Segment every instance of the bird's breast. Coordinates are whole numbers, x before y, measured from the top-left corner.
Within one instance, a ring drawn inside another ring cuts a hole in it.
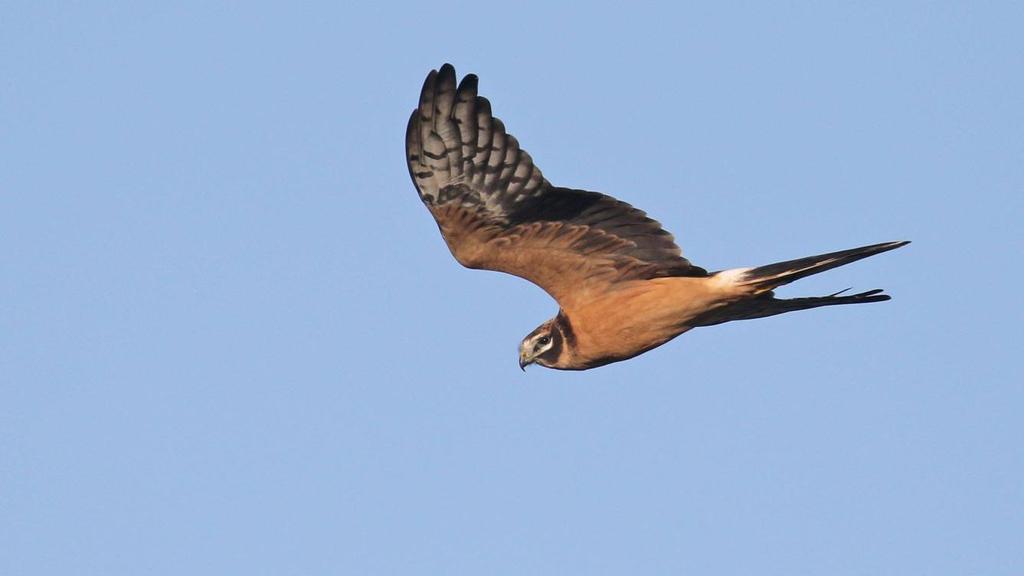
[[[634,282],[590,300],[568,314],[574,328],[576,340],[574,348],[568,357],[565,368],[593,367],[630,358],[659,346],[690,329],[689,320],[720,304],[722,299],[704,278],[673,277]]]

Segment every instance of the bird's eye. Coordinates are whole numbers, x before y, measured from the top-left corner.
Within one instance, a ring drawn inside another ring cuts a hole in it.
[[[538,344],[543,345],[547,345],[550,341],[550,337],[548,336],[544,336],[539,339],[538,340]]]

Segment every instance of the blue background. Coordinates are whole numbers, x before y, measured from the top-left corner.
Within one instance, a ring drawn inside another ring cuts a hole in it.
[[[862,574],[1024,574],[1024,486],[1021,262],[1024,177],[1024,11],[1019,3],[704,4],[691,6],[546,3],[147,4],[14,2],[0,11],[0,574]],[[697,330],[634,360],[581,374],[516,368],[518,340],[557,309],[541,289],[509,276],[462,269],[450,256],[409,180],[403,156],[404,128],[426,72],[446,61],[481,77],[481,91],[553,183],[613,193],[661,219],[695,263],[713,269],[760,264],[881,241],[911,239],[914,245],[787,286],[784,296],[884,287],[895,297],[888,303],[818,310]]]

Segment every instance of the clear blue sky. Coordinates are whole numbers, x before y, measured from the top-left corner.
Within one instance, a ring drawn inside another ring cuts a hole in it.
[[[439,574],[1018,575],[1024,572],[1024,389],[1021,283],[1024,176],[1024,11],[1018,3],[935,3],[627,5],[442,3],[293,5],[7,2],[0,11],[0,571],[11,575],[212,574]],[[695,263],[713,269],[764,263],[881,241],[912,239],[912,246],[793,284],[783,294],[811,296],[849,287],[888,289],[892,302],[807,312],[698,330],[631,361],[580,374],[516,368],[519,339],[557,310],[542,290],[511,276],[462,269],[453,261],[409,180],[403,158],[404,128],[425,73],[446,61],[481,77],[481,91],[553,183],[613,193],[660,218]]]

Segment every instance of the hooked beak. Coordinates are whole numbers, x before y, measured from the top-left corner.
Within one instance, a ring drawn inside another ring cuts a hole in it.
[[[534,361],[526,356],[525,354],[521,352],[519,358],[519,366],[521,370],[525,372],[525,367],[533,363]]]

